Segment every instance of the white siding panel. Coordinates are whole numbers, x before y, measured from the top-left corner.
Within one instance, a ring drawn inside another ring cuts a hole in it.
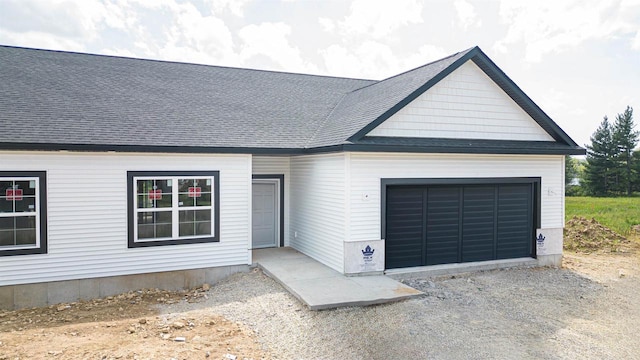
[[[350,174],[350,206],[349,241],[361,241],[381,239],[381,206],[380,191],[382,178],[493,178],[516,177],[541,177],[541,228],[560,228],[564,225],[563,182],[563,156],[476,155],[435,155],[431,154],[351,153]]]
[[[478,67],[472,61],[468,61],[373,130],[368,135],[375,136],[406,137],[455,138],[513,140],[554,141],[552,137],[547,133]]]
[[[1,152],[0,170],[11,171],[27,170],[47,172],[48,254],[0,257],[0,286],[5,285],[88,278],[244,264],[249,262],[250,226],[250,202],[251,155],[198,155],[37,152]],[[163,246],[129,249],[127,245],[127,171],[173,171],[203,170],[220,170],[220,243],[215,243]]]
[[[252,174],[257,175],[263,175],[280,174],[284,175],[284,230],[285,247],[290,245],[290,210],[290,181],[291,177],[290,166],[290,158],[287,156],[253,156],[252,161]]]
[[[342,273],[344,264],[343,256],[345,235],[345,227],[347,222],[345,214],[345,154],[302,156],[291,157],[291,246]]]

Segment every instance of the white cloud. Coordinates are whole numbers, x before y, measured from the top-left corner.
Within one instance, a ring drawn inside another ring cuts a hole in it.
[[[214,16],[203,16],[197,8],[188,2],[180,5],[173,10],[173,23],[166,33],[167,41],[161,52],[165,55],[170,55],[173,60],[177,54],[182,61],[187,54],[182,55],[178,52],[174,52],[175,49],[191,49],[190,53],[203,53],[196,58],[203,59],[210,59],[210,61],[219,61],[226,62],[229,57],[233,57],[233,42],[231,32],[222,20]]]
[[[256,56],[260,55],[265,56],[281,67],[282,70],[296,72],[317,72],[317,68],[313,65],[303,60],[300,50],[289,43],[289,36],[291,33],[291,27],[281,22],[275,23],[264,22],[258,25],[253,24],[243,27],[238,34],[243,42],[242,48],[239,54],[241,60],[245,62]]]
[[[409,51],[412,55],[403,57],[398,54],[399,50],[406,54],[408,49],[403,48],[404,38],[400,36],[402,30],[406,30],[408,26],[423,23],[423,16],[424,2],[416,0],[397,0],[393,1],[379,0],[353,0],[350,5],[348,14],[336,20],[324,17],[318,19],[321,28],[326,32],[336,36],[337,42],[318,51],[323,60],[324,66],[329,74],[340,76],[370,78],[380,79],[423,64],[427,61],[433,60],[433,55],[438,52],[435,47],[424,45],[416,52],[415,48]]]
[[[503,0],[500,5],[500,19],[509,26],[506,36],[494,44],[494,50],[506,53],[511,45],[525,43],[525,60],[529,62],[539,62],[546,53],[556,53],[570,47],[575,47],[588,40],[595,39],[611,39],[621,35],[632,34],[638,30],[637,19],[640,15],[640,2],[635,1],[619,2],[606,2],[575,0],[559,2],[555,1]]]
[[[445,50],[444,48],[432,45],[424,45],[419,48],[417,53],[407,58],[403,62],[403,66],[410,68],[421,66],[426,64],[443,58],[451,54],[451,53]]]
[[[375,41],[370,40],[362,43],[358,46],[354,48],[348,48],[344,46],[335,44],[320,52],[329,73],[340,76],[368,78],[373,79],[380,79],[395,75],[399,73],[428,63],[446,56],[447,52],[442,48],[431,45],[425,45],[418,49],[416,54],[406,57],[398,57],[388,45]]]
[[[86,47],[82,42],[64,37],[39,31],[15,32],[11,32],[4,30],[0,30],[0,37],[3,45],[8,45],[46,49],[72,51],[81,52],[86,51]]]
[[[464,0],[455,0],[454,5],[457,16],[457,21],[459,25],[463,30],[467,30],[471,26],[479,27],[482,25],[482,21],[478,18],[473,5],[468,2]]]
[[[362,35],[376,39],[380,39],[390,34],[402,26],[424,22],[421,15],[423,7],[422,3],[416,0],[397,0],[393,1],[379,0],[355,0],[351,3],[350,12],[342,21],[332,21],[328,19],[322,19],[321,23],[326,30],[331,31],[335,28],[340,30],[341,35],[350,37]]]
[[[328,32],[332,32],[336,29],[335,28],[336,25],[334,21],[328,18],[324,18],[322,17],[318,19],[318,21],[324,31]]]
[[[635,50],[640,50],[640,31],[639,29],[631,43],[631,48]]]
[[[228,10],[234,15],[240,17],[244,17],[244,9],[245,5],[251,1],[249,0],[208,0],[207,2],[211,5],[213,14],[219,14],[227,10]]]
[[[44,1],[28,0],[15,1],[9,0],[3,2],[2,7],[3,13],[1,27],[5,38],[17,43],[22,46],[43,47],[55,47],[60,50],[82,50],[85,46],[79,44],[86,44],[98,39],[103,28],[109,27],[122,29],[126,27],[127,18],[120,7],[111,2],[59,0]]]

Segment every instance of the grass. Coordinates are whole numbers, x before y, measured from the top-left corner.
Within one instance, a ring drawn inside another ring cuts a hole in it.
[[[608,198],[586,197],[565,197],[565,219],[568,220],[575,216],[584,217],[588,219],[595,218],[598,222],[624,236],[632,235],[631,228],[634,225],[640,224],[640,198],[636,197],[628,198]]]

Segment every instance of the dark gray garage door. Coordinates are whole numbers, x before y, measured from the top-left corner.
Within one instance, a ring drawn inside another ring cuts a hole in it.
[[[418,266],[490,260],[533,256],[533,183],[521,184],[462,185],[398,186],[388,186],[386,192],[386,269]]]

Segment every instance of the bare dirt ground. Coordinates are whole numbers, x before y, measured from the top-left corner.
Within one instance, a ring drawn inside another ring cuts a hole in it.
[[[150,289],[89,301],[56,305],[44,308],[28,309],[17,311],[0,311],[0,360],[19,359],[215,359],[258,359],[269,358],[268,354],[256,340],[253,331],[242,324],[230,321],[219,315],[195,310],[175,314],[161,315],[161,307],[181,303],[192,303],[206,300],[208,287],[185,292],[172,292]]]
[[[309,311],[276,283],[256,269],[250,273],[237,274],[218,284],[185,292],[146,290],[96,300],[15,311],[0,311],[0,360],[19,359],[334,359],[342,358],[363,359],[415,358],[446,359],[523,359],[640,359],[640,339],[637,335],[640,319],[640,238],[634,234],[626,241],[615,241],[615,248],[606,243],[600,250],[566,251],[562,268],[511,269],[457,275],[452,277],[410,279],[404,282],[423,291],[425,296],[404,302],[361,308],[348,308],[318,312]],[[590,222],[584,226],[591,230],[599,226]]]

